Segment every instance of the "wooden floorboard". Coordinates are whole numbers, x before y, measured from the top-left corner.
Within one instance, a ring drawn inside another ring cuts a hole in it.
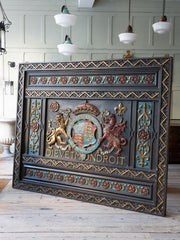
[[[63,198],[36,193],[12,189],[11,182],[0,192],[0,240],[15,240],[13,239],[28,240],[32,239],[41,240],[53,240],[57,239],[72,240],[97,240],[101,239],[136,240],[180,240],[180,165],[169,165],[168,193],[167,198],[167,217],[160,217],[144,214],[103,206]],[[9,179],[12,175],[12,160],[0,159],[0,179]]]
[[[9,182],[11,180],[7,179],[0,179],[0,193],[2,191]]]

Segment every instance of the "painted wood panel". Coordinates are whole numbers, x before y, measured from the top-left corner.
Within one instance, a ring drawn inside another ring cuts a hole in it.
[[[102,49],[103,48],[107,48],[108,44],[108,14],[107,16],[103,16],[99,15],[97,16],[93,16],[92,19],[92,33],[91,37],[92,41],[92,45],[94,48],[98,48]]]
[[[176,54],[174,54],[174,70],[173,83],[173,87],[178,86],[180,87],[180,53]]]
[[[12,26],[11,24],[10,29],[7,33],[7,47],[15,48],[16,47],[24,44],[24,15],[13,14],[13,12],[11,16]]]
[[[31,45],[40,46],[43,42],[44,44],[44,37],[43,39],[44,31],[44,21],[43,16],[39,15],[26,15],[25,18],[25,43],[28,45],[33,46]]]
[[[71,28],[71,31],[72,39],[71,39],[74,44],[78,45],[79,48],[87,48],[87,47],[89,43],[89,38],[90,38],[89,34],[91,26],[90,24],[89,17],[85,16],[78,15],[76,25]]]
[[[180,48],[180,16],[175,16],[174,19],[174,32],[175,36],[174,41],[174,45],[179,48]]]
[[[54,17],[53,15],[46,15],[45,18],[45,34],[44,32],[45,38],[45,42],[47,46],[52,46],[53,48],[57,46],[59,43],[60,45],[62,34],[61,27],[55,24]]]
[[[92,53],[92,60],[101,60],[105,59],[106,60],[111,59],[111,55],[107,52],[108,53]]]
[[[61,54],[54,52],[55,53],[48,52],[50,53],[46,52],[45,55],[45,62],[58,62],[62,61],[62,57],[63,59],[62,55],[59,55]]]
[[[172,98],[171,102],[172,100],[171,111],[171,119],[179,119],[180,117],[179,118],[180,114],[179,104],[180,102],[180,88],[177,88],[179,89],[173,91],[172,94]]]
[[[74,61],[82,61],[85,60],[83,61],[90,60],[89,58],[89,54],[85,53],[80,53],[76,54],[76,56],[72,56],[71,59]]]
[[[134,44],[135,49],[136,48],[141,48],[139,49],[145,48],[149,48],[147,47],[151,46],[152,30],[150,26],[148,25],[151,25],[151,17],[146,15],[142,16],[134,16],[133,19],[133,26],[134,26],[133,30],[138,36],[137,40]],[[146,28],[146,32],[145,30]]]
[[[44,61],[44,56],[43,52],[25,52],[24,55],[24,62],[37,62]]]
[[[126,48],[126,45],[123,45],[123,44],[119,42],[119,37],[117,36],[121,33],[125,32],[128,25],[128,19],[126,14],[122,13],[118,15],[114,15],[113,17],[112,30],[113,28],[112,33],[112,43],[114,47],[115,45],[115,47],[123,49]]]

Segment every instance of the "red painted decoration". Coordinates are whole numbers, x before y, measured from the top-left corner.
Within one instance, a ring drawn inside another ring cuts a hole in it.
[[[148,130],[144,129],[140,129],[142,130],[139,130],[138,137],[141,141],[147,141],[148,140],[150,136]]]
[[[39,124],[38,123],[34,121],[34,123],[33,121],[30,125],[31,131],[36,132],[37,132],[39,128]]]
[[[103,137],[99,139],[101,143],[104,139],[107,139],[108,141],[107,145],[103,144],[103,147],[108,149],[112,147],[113,147],[118,150],[117,151],[115,154],[119,156],[122,150],[121,148],[121,144],[123,146],[127,144],[127,140],[123,137],[121,135],[122,131],[123,133],[126,127],[126,120],[124,123],[122,117],[117,123],[115,117],[115,115],[114,114],[110,114],[110,115],[106,117],[101,119],[101,121],[103,129]]]

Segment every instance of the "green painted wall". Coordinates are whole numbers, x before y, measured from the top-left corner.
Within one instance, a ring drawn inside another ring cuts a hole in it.
[[[152,30],[152,23],[157,22],[162,14],[162,0],[132,0],[132,10],[131,19],[134,30],[138,35],[138,39],[135,44],[126,46],[119,42],[118,34],[125,31],[128,23],[128,0],[96,0],[94,7],[91,9],[78,9],[77,0],[69,0],[67,3],[70,12],[78,16],[77,25],[67,29],[56,25],[53,16],[59,12],[61,7],[60,3],[64,4],[64,1],[52,0],[1,0],[9,19],[14,23],[7,34],[7,54],[0,57],[0,83],[1,87],[0,100],[0,115],[15,116],[16,112],[16,94],[13,96],[4,96],[2,89],[2,80],[8,78],[8,61],[16,61],[16,69],[11,69],[10,76],[15,82],[17,88],[18,70],[18,63],[21,62],[62,61],[112,59],[121,58],[129,48],[135,57],[143,57],[162,56],[169,54],[174,57],[174,73],[172,97],[171,119],[180,119],[180,110],[179,106],[180,98],[180,7],[180,1],[169,0],[166,4],[166,13],[168,20],[172,22],[173,26],[169,34],[162,35],[154,34]],[[79,48],[78,53],[71,57],[64,57],[58,53],[56,46],[63,42],[66,34],[70,35],[72,40]]]

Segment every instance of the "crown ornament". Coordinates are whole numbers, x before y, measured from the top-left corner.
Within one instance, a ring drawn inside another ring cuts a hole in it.
[[[77,115],[83,113],[88,113],[93,115],[98,116],[100,113],[97,107],[89,103],[88,104],[86,100],[84,103],[78,105],[78,107],[77,105],[73,111],[74,114]]]

